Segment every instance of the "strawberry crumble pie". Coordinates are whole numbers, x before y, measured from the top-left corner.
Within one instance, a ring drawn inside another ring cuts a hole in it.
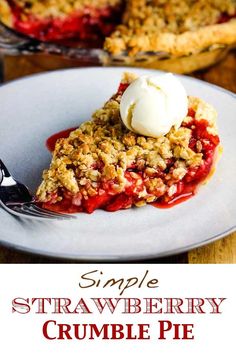
[[[167,134],[156,138],[144,136],[129,130],[123,125],[120,115],[120,102],[123,94],[127,88],[136,78],[135,74],[125,73],[117,92],[104,105],[93,114],[92,119],[83,123],[66,137],[57,140],[49,169],[44,171],[43,180],[37,191],[38,202],[45,208],[52,210],[64,212],[84,212],[91,213],[98,208],[111,211],[129,208],[133,206],[139,207],[148,204],[162,207],[171,206],[178,200],[182,201],[196,193],[197,189],[212,173],[219,146],[219,140],[216,124],[216,112],[214,108],[199,98],[188,96],[188,112],[179,129],[173,126]]]

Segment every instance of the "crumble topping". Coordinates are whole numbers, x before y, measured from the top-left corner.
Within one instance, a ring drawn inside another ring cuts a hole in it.
[[[137,32],[135,33],[140,33],[140,28],[142,28],[141,32],[156,32],[157,30],[160,32],[169,32],[179,34],[187,31],[191,31],[201,27],[217,23],[222,13],[234,16],[236,8],[236,4],[235,0],[178,0],[180,1],[172,0],[128,0],[126,10],[123,16],[123,24]]]
[[[60,0],[43,0],[39,1],[31,0],[13,0],[14,3],[21,8],[24,9],[24,14],[29,15],[33,15],[40,18],[51,17],[63,17],[68,15],[74,12],[79,11],[85,8],[97,8],[101,9],[110,6],[114,6],[120,3],[120,0]]]
[[[5,24],[9,26],[13,25],[12,24],[12,15],[11,10],[8,4],[5,0],[4,0],[0,2],[0,20]]]
[[[50,168],[43,173],[43,181],[37,191],[38,201],[54,203],[63,199],[58,191],[62,190],[75,199],[74,203],[80,203],[81,197],[85,199],[89,196],[95,196],[103,191],[104,186],[110,186],[110,193],[122,193],[129,184],[131,178],[137,194],[143,200],[137,200],[136,205],[141,206],[154,200],[165,193],[170,196],[176,192],[176,183],[182,179],[190,168],[199,167],[203,162],[202,146],[200,141],[196,142],[197,152],[189,147],[191,136],[191,129],[183,125],[177,130],[173,127],[167,135],[157,138],[144,137],[128,130],[123,125],[120,118],[119,106],[121,97],[120,91],[94,113],[91,120],[83,123],[79,128],[71,132],[68,138],[59,139],[56,144]],[[208,129],[213,136],[217,134],[215,121],[217,112],[208,104],[196,97],[189,97],[189,107],[196,111],[195,118],[200,121],[204,118],[208,123]],[[135,75],[126,73],[121,81],[125,84],[134,80]],[[192,118],[188,116],[182,122],[188,124]]]
[[[198,0],[184,0],[180,1],[172,0],[128,0],[122,23],[118,26],[111,36],[106,39],[104,48],[113,54],[119,54],[126,51],[129,55],[134,55],[138,52],[153,51],[163,51],[178,56],[191,54],[215,44],[231,44],[236,42],[236,21],[232,20],[222,24],[217,24],[221,19],[222,14],[232,16],[236,14],[236,0]]]

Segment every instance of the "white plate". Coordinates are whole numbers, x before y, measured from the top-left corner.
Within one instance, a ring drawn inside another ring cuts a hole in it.
[[[0,214],[0,241],[4,244],[19,249],[46,255],[83,260],[123,260],[140,259],[168,255],[184,251],[217,239],[235,230],[236,210],[235,196],[236,196],[236,103],[235,95],[217,87],[188,77],[180,76],[181,80],[187,89],[188,94],[198,96],[215,106],[219,114],[218,123],[221,140],[224,147],[224,153],[218,165],[217,170],[210,183],[202,187],[197,196],[170,209],[159,209],[149,206],[111,213],[99,210],[90,215],[79,213],[76,220],[62,221],[34,221],[13,217],[1,209]],[[5,85],[0,88],[0,156],[15,176],[34,190],[40,182],[42,170],[49,165],[50,155],[45,146],[45,140],[52,134],[61,130],[79,125],[83,121],[89,119],[93,111],[98,108],[116,91],[121,75],[128,68],[90,68],[65,70],[32,76]],[[142,75],[149,71],[141,69],[128,69]]]

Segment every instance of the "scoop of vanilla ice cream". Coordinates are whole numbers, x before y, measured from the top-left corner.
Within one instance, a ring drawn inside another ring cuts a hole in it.
[[[178,78],[170,73],[166,73],[154,76],[142,76],[132,82],[125,91],[121,98],[120,109],[121,118],[126,127],[130,130],[145,136],[155,137],[159,137],[168,133],[173,125],[178,129],[186,116],[188,111],[188,99],[185,89]]]

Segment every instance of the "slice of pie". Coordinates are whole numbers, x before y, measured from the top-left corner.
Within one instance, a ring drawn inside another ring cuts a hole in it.
[[[189,106],[188,113],[179,129],[172,127],[167,135],[156,138],[146,137],[130,131],[122,124],[120,117],[120,102],[122,95],[135,76],[129,73],[125,74],[116,94],[100,109],[93,114],[92,119],[84,123],[77,129],[71,132],[69,136],[58,140],[55,147],[50,168],[43,173],[43,180],[37,191],[37,198],[43,207],[51,210],[67,212],[84,212],[91,213],[98,208],[111,211],[129,208],[133,206],[142,206],[149,203],[162,207],[174,205],[177,200],[183,200],[196,193],[198,186],[204,182],[212,173],[219,146],[219,139],[216,126],[216,112],[213,107],[196,97],[189,97]]]
[[[0,9],[0,18],[7,24],[16,30],[25,34],[39,39],[45,41],[52,41],[71,38],[84,39],[89,39],[100,36],[104,36],[110,34],[114,27],[118,22],[120,18],[121,8],[121,0],[56,0],[43,0],[39,1],[31,0],[1,0]]]
[[[137,53],[162,52],[168,54],[169,56],[180,57],[198,53],[210,49],[214,49],[218,46],[231,45],[236,43],[236,0],[182,0],[178,1],[174,0],[129,0],[124,13],[122,22],[105,42],[105,48],[114,55],[127,54],[134,57]]]

